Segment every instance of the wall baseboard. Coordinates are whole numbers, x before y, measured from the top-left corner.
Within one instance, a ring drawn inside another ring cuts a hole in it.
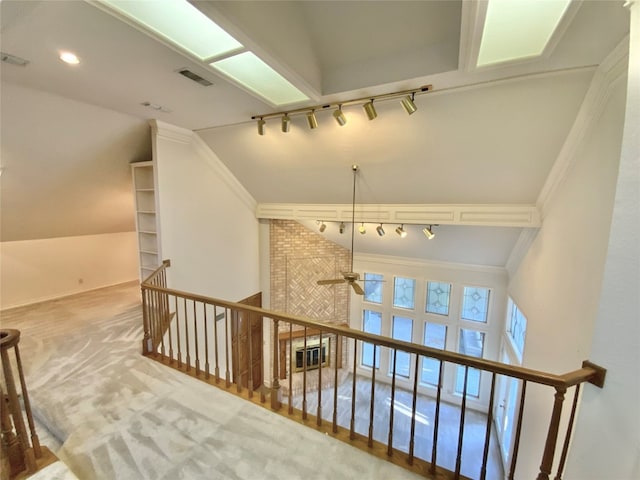
[[[83,294],[103,289],[126,285],[129,284],[139,284],[139,278],[136,278],[124,281],[86,289],[80,289],[63,293],[39,298],[27,302],[6,306],[0,306],[0,314],[7,311],[23,307],[33,306],[37,304]]]

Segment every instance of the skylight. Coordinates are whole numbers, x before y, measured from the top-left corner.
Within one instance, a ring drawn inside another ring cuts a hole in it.
[[[478,58],[477,66],[483,66],[513,60],[538,56],[542,54],[572,0],[489,0]]]
[[[101,0],[101,3],[199,60],[209,67],[221,72],[232,80],[276,106],[308,100],[307,96],[255,55],[198,9],[185,0],[140,1],[122,0]]]
[[[283,77],[252,53],[248,51],[210,64],[212,67],[237,81],[249,89],[265,98],[275,105],[281,105],[293,103],[309,99],[306,95],[296,88]]]
[[[140,1],[102,0],[108,5],[127,17],[187,51],[202,61],[228,53],[244,47],[241,43],[236,40],[191,4],[184,0],[163,0],[162,2]]]

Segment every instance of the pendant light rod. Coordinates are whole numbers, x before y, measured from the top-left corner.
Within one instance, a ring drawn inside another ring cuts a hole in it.
[[[433,90],[433,86],[429,84],[420,87],[416,89],[404,90],[385,94],[375,95],[349,100],[294,109],[264,114],[255,115],[251,117],[252,120],[269,118],[281,116],[287,114],[289,115],[301,113],[305,113],[324,110],[332,108],[336,108],[369,102],[373,100],[388,99],[396,98],[408,95],[412,95],[413,96],[429,92]]]
[[[357,164],[352,165],[353,177],[353,184],[352,207],[352,214],[351,237],[351,261],[350,272],[353,272],[353,261],[354,243],[355,221],[355,211],[356,189],[356,176],[359,168]]]

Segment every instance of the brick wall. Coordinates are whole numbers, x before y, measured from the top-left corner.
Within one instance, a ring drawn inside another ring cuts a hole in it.
[[[270,309],[300,316],[304,316],[327,323],[348,323],[350,293],[348,284],[328,285],[317,285],[317,280],[324,279],[341,278],[340,272],[350,270],[350,250],[327,240],[320,234],[310,230],[295,221],[279,220],[271,220],[270,225]],[[317,390],[318,377],[318,369],[307,372],[307,391]],[[302,373],[293,373],[291,387],[294,394],[301,393]],[[285,352],[286,377],[288,380],[291,370],[288,343]],[[342,338],[342,365],[346,365],[348,356],[346,339]],[[331,369],[335,368],[335,337],[331,336],[332,342],[330,357]],[[332,387],[334,376],[327,373],[323,377],[323,388]],[[281,381],[282,394],[288,394],[290,381]],[[280,332],[289,332],[289,324],[279,324]],[[340,368],[339,381],[348,373],[348,369]],[[270,335],[270,351],[273,351],[272,335]],[[310,342],[318,337],[309,337]]]
[[[297,222],[284,220],[271,220],[270,228],[271,288],[270,309],[308,317],[330,323],[343,323],[348,321],[349,293],[347,284],[332,285],[317,285],[317,280],[324,279],[341,278],[340,272],[350,270],[350,251],[341,246],[327,240],[321,235],[306,228]]]

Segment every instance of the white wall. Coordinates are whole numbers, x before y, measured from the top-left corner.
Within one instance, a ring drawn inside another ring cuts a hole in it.
[[[640,5],[636,1],[631,7],[631,33],[625,126],[610,237],[605,267],[603,288],[591,347],[590,360],[608,369],[603,390],[590,387],[585,389],[575,431],[574,441],[567,467],[566,479],[595,480],[605,478],[623,480],[640,478],[640,347],[640,199]]]
[[[116,233],[6,242],[0,243],[1,279],[1,291],[0,304],[2,309],[33,303],[72,294],[138,279],[137,264],[137,242],[135,232]]]
[[[554,373],[565,373],[580,367],[582,361],[591,357],[591,343],[601,288],[611,221],[623,126],[625,103],[625,76],[608,85],[607,94],[591,119],[591,126],[575,149],[570,170],[547,204],[543,225],[509,284],[509,294],[529,321],[522,366]],[[554,390],[531,385],[528,389],[518,467],[516,478],[535,478],[538,472],[548,427]],[[570,409],[571,397],[565,400],[566,410]]]
[[[204,142],[193,132],[154,121],[152,138],[157,177],[161,250],[164,258],[172,261],[168,279],[172,288],[232,301],[237,301],[260,291],[259,276],[259,224],[255,216],[255,201],[237,181]]]

